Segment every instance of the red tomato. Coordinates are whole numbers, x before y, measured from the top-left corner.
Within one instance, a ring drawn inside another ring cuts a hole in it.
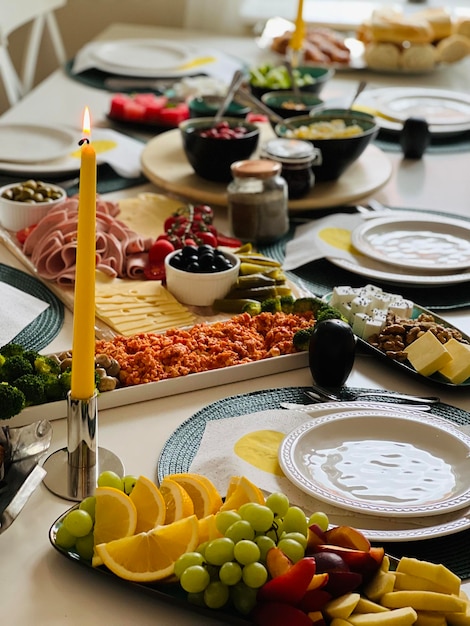
[[[149,280],[165,280],[165,270],[164,263],[159,263],[154,265],[148,264],[144,269],[144,273],[145,277]]]
[[[207,244],[210,245],[215,248],[218,244],[216,236],[212,233],[207,231],[198,231],[195,235],[197,240],[200,240],[203,244]]]
[[[27,238],[31,232],[35,229],[37,225],[35,223],[34,225],[24,228],[18,231],[17,230],[16,237],[17,239],[20,244],[24,244]]]
[[[152,266],[162,263],[167,255],[175,250],[174,245],[170,241],[163,239],[157,239],[150,248],[149,253],[149,265]]]

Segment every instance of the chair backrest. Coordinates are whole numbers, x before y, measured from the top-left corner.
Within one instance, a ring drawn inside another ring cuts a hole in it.
[[[65,50],[55,16],[54,11],[66,4],[68,0],[0,0],[0,75],[4,83],[5,91],[10,105],[15,103],[32,88],[37,67],[38,55],[44,31],[47,27],[58,63],[63,64],[66,60]],[[21,73],[17,72],[8,51],[8,37],[19,28],[30,22],[31,26],[22,61]]]

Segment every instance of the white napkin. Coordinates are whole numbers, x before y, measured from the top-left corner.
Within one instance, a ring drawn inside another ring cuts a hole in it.
[[[193,55],[181,65],[181,69],[175,68],[175,76],[183,76],[198,73],[202,73],[220,80],[228,84],[234,72],[238,69],[242,68],[242,62],[217,50],[204,48],[204,49],[197,50],[192,46]],[[73,65],[71,70],[72,74],[77,74],[97,66],[94,53],[99,47],[103,45],[102,42],[92,42],[81,48],[75,57]],[[193,68],[187,69],[191,62],[208,58],[208,61],[195,64]]]
[[[9,342],[15,337],[44,311],[50,306],[48,303],[14,287],[4,282],[0,282],[0,347]]]
[[[286,494],[293,505],[299,506],[307,513],[322,511],[329,515],[338,514],[338,509],[305,493],[288,480],[283,473],[277,461],[277,450],[275,442],[279,445],[284,436],[306,421],[312,419],[309,414],[301,411],[279,409],[262,411],[242,416],[208,421],[198,450],[189,471],[204,475],[211,479],[221,494],[225,494],[231,476],[245,476],[267,494],[280,491]],[[263,460],[267,462],[271,468],[275,468],[276,473],[272,473],[254,465],[245,458],[256,459],[258,464]],[[243,459],[237,452],[242,445],[246,453]],[[262,444],[270,440],[272,445]]]
[[[337,213],[332,215],[312,221],[297,227],[293,238],[286,244],[286,252],[283,266],[285,270],[293,270],[315,260],[323,258],[340,258],[353,261],[362,255],[351,246],[351,233],[364,219],[361,215]]]
[[[99,128],[93,129],[92,136],[92,141],[96,149],[98,163],[108,163],[116,172],[120,176],[124,178],[137,178],[141,173],[141,166],[140,159],[144,144],[140,141],[118,132],[111,129],[106,129]]]

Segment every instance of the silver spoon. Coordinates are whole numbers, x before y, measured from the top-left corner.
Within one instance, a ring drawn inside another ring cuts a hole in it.
[[[240,85],[243,80],[243,72],[240,70],[236,70],[233,76],[225,97],[219,107],[214,117],[214,126],[216,126],[220,121],[231,102],[236,92]]]
[[[440,398],[436,397],[423,397],[393,392],[383,391],[368,391],[370,392],[351,393],[347,399],[352,400],[363,399],[371,397],[375,397],[383,399],[385,397],[392,399],[402,400],[409,403],[420,404],[436,404],[440,402]],[[312,391],[305,391],[306,395],[311,399],[318,400],[318,397],[332,401],[341,401],[346,399],[323,388],[313,384]]]
[[[291,88],[296,98],[301,98],[301,94],[300,89],[295,80],[292,64],[290,60],[286,59],[284,62],[287,72],[288,73],[291,85]]]
[[[295,126],[291,124],[285,119],[276,113],[251,93],[245,89],[239,88],[236,93],[239,102],[243,104],[249,103],[249,105],[260,111],[267,116],[273,121],[277,123],[282,124],[287,128],[291,130],[296,130]]]
[[[359,95],[363,92],[367,85],[367,81],[360,81],[355,92],[348,109],[351,110],[355,102]]]

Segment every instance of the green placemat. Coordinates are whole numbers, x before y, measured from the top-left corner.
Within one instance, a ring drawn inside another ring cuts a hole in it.
[[[278,409],[281,402],[307,403],[308,399],[303,392],[309,387],[291,387],[259,391],[229,397],[210,404],[197,412],[177,428],[164,445],[158,461],[157,474],[158,482],[168,474],[188,471],[197,452],[204,433],[205,426],[208,421],[233,417],[270,409]],[[470,578],[470,553],[467,548],[470,541],[470,529],[449,536],[419,541],[401,542],[387,542],[387,551],[396,556],[405,555],[444,564],[463,579]],[[450,420],[458,425],[470,424],[470,413],[458,408],[441,403],[431,406],[431,411],[434,415]],[[367,389],[350,388],[354,392],[367,392]],[[387,402],[387,392],[383,391],[383,401]],[[347,398],[347,391],[343,391],[344,397]]]
[[[469,281],[449,286],[423,286],[419,284],[405,285],[398,283],[383,282],[374,278],[367,278],[342,269],[334,265],[325,259],[321,259],[307,264],[292,271],[285,271],[286,276],[294,283],[303,286],[320,297],[332,291],[335,286],[346,285],[354,287],[360,287],[367,283],[372,283],[386,290],[398,293],[424,307],[433,310],[449,310],[462,308],[470,306],[470,296]],[[293,238],[296,224],[292,224],[288,234],[278,241],[271,245],[260,247],[260,252],[280,262],[284,261],[286,244]],[[461,220],[470,221],[467,217],[435,211],[414,210],[418,213],[427,213],[455,218]],[[413,211],[413,209],[392,209],[396,211]],[[323,217],[319,213],[316,217]]]
[[[0,263],[0,281],[8,284],[31,295],[48,303],[50,305],[42,313],[13,339],[12,342],[20,344],[29,350],[40,350],[48,345],[58,334],[64,322],[64,307],[61,301],[40,281],[34,277],[19,270]]]

